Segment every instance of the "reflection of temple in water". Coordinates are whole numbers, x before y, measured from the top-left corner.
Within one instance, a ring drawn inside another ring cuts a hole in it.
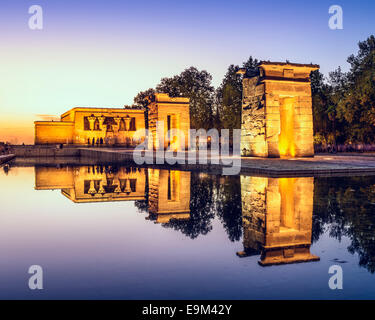
[[[158,223],[166,223],[173,219],[190,219],[190,172],[167,170],[126,167],[98,166],[81,166],[79,167],[64,167],[60,168],[52,167],[35,167],[35,188],[38,190],[46,190],[61,189],[62,194],[74,202],[78,203],[99,202],[138,200],[146,200],[146,193],[148,193],[148,211],[150,215],[148,219],[156,221]]]
[[[124,167],[120,168],[113,168],[109,166],[83,166],[79,167],[67,167],[63,168],[45,167],[35,167],[36,177],[36,190],[53,189],[61,189],[62,194],[74,202],[78,203],[89,202],[103,202],[114,201],[141,200],[145,200],[145,186],[146,180],[145,173],[145,169]]]
[[[166,223],[173,219],[190,219],[190,172],[168,170],[148,169],[149,193],[148,203],[149,207],[150,219],[154,220],[159,223]]]
[[[314,261],[320,258],[310,253],[312,229],[313,196],[314,182],[314,178],[274,178],[241,176],[242,215],[243,217],[243,235],[244,251],[236,253],[241,257],[258,254],[261,254],[259,264],[265,266],[270,265]]]
[[[141,210],[148,213],[147,220],[169,225],[176,220],[180,220],[184,227],[189,227],[185,223],[192,221],[194,228],[198,228],[205,217],[196,214],[200,203],[205,203],[210,199],[191,199],[191,172],[183,171],[94,165],[96,166],[62,167],[35,167],[35,184],[37,190],[60,189],[64,196],[77,203],[120,201],[136,201],[135,206]],[[241,190],[237,189],[232,191],[237,193],[241,192],[243,239],[244,250],[236,254],[241,257],[260,254],[260,264],[264,266],[278,264],[315,261],[320,258],[310,253],[312,230],[312,223],[314,178],[276,178],[241,176]],[[212,188],[212,185],[205,185],[203,189],[207,187]],[[191,209],[191,200],[193,204]]]

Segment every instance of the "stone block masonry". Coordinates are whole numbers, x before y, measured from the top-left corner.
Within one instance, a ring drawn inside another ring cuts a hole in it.
[[[319,69],[319,65],[312,65],[272,62],[260,62],[258,75],[243,79],[243,88],[241,134],[241,156],[274,157],[310,157],[314,155],[313,142],[313,127],[310,72]],[[244,74],[244,69],[238,72]]]

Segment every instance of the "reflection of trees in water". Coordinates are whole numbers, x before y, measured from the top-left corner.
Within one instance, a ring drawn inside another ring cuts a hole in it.
[[[372,273],[375,271],[375,177],[347,177],[345,178],[320,178],[315,180],[313,230],[313,241],[316,241],[325,230],[329,231],[330,236],[334,237],[341,241],[342,236],[347,236],[351,241],[348,251],[353,254],[356,253],[359,255],[359,265],[364,267]]]
[[[136,200],[134,203],[135,207],[137,208],[140,213],[147,213],[148,211],[148,202],[147,197],[148,193],[147,191],[145,192],[146,196],[146,200]]]
[[[220,219],[231,241],[237,241],[241,239],[242,233],[242,212],[241,195],[241,191],[240,176],[227,176],[225,177],[221,177],[221,181],[218,181],[218,189],[216,203],[216,211],[217,215]]]
[[[180,231],[191,238],[195,238],[201,234],[206,234],[213,229],[211,221],[214,217],[214,205],[215,205],[213,197],[214,191],[214,179],[209,176],[201,176],[198,174],[192,173],[191,178],[190,197],[190,219],[182,220],[173,219],[162,226]]]
[[[195,238],[200,235],[204,235],[213,229],[211,220],[216,216],[221,220],[231,242],[241,239],[242,233],[241,191],[240,180],[239,176],[228,176],[224,177],[209,175],[203,175],[192,173],[191,180],[190,218],[186,220],[172,220],[163,226],[178,230],[191,238]]]
[[[347,251],[359,254],[359,265],[365,267],[371,272],[375,273],[375,177],[348,177],[334,178],[316,178],[314,184],[314,210],[312,230],[312,242],[316,242],[324,232],[328,231],[330,236],[340,240],[344,235],[352,241]],[[216,215],[223,225],[231,241],[238,241],[242,235],[241,185],[239,176],[218,176],[195,173],[191,173],[190,198],[190,218],[185,220],[173,219],[162,226],[180,231],[185,235],[193,239],[199,236],[208,234],[212,229],[212,221]],[[148,212],[148,188],[146,185],[146,200],[135,201],[135,206],[142,212]]]
[[[135,207],[137,208],[140,213],[147,213],[148,211],[149,192],[148,172],[148,170],[144,168],[146,177],[145,178],[145,199],[143,200],[136,200],[134,203]]]

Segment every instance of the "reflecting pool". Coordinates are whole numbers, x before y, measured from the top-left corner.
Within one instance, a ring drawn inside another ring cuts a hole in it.
[[[0,299],[290,299],[374,299],[375,283],[375,177],[368,176],[360,177],[321,178],[311,177],[277,178],[246,176],[220,176],[196,172],[113,166],[61,166],[1,167],[0,178],[1,210],[0,219]],[[28,284],[30,276],[28,269],[32,264],[43,267],[43,290],[30,290]],[[328,272],[331,265],[339,265],[343,271],[343,290],[331,290],[327,284],[331,276]]]

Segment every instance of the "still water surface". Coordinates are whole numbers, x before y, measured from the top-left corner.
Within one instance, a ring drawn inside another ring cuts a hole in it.
[[[370,299],[375,297],[375,177],[325,178],[286,178],[280,179],[244,176],[217,176],[200,173],[124,167],[83,166],[79,167],[12,167],[8,170],[1,169],[0,176],[1,209],[0,214],[0,299],[78,299],[292,299]],[[44,290],[32,291],[28,288],[28,268],[32,265],[41,265],[44,272]],[[343,268],[344,290],[330,290],[328,269],[332,265],[339,265]]]

